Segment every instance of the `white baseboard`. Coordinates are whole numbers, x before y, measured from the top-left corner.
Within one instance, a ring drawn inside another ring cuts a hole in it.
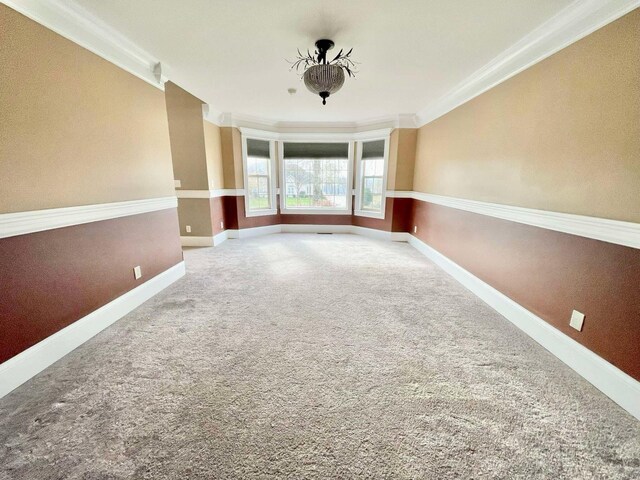
[[[8,360],[0,365],[0,398],[7,394],[94,336],[101,331],[127,314],[180,278],[185,275],[185,262],[181,262],[170,268],[91,313]]]
[[[640,420],[640,383],[619,369],[555,328],[537,316],[452,261],[414,236],[409,234],[408,240],[411,245],[430,259],[464,286],[562,361],[636,418]]]
[[[188,247],[207,247],[214,246],[214,236],[181,236],[181,245]]]
[[[238,239],[249,238],[259,236],[267,235],[281,232],[281,225],[270,225],[268,226],[257,227],[242,229],[233,229],[227,230],[228,238],[231,239]]]
[[[219,245],[228,239],[228,235],[227,230],[225,230],[213,236],[213,246],[217,246]]]
[[[305,224],[279,224],[269,226],[249,228],[237,230],[227,230],[228,234],[228,238],[248,238],[278,233],[324,233],[347,234],[354,234],[361,235],[376,239],[389,241],[393,240],[400,241],[405,241],[408,234],[391,232],[368,228],[350,225],[327,225]]]

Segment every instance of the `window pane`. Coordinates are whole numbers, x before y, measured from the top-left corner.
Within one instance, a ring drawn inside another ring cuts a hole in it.
[[[362,159],[362,177],[361,206],[362,210],[375,211],[382,211],[383,191],[384,157],[371,157]],[[370,149],[370,152],[378,152],[381,148]]]
[[[258,209],[267,209],[271,208],[271,199],[269,193],[269,177],[266,175],[249,175],[248,180],[249,207],[251,210]]]
[[[249,209],[267,209],[271,208],[271,201],[269,189],[269,158],[259,157],[247,157],[248,186],[249,204]]]
[[[284,190],[286,194],[285,203],[286,208],[337,209],[346,209],[347,205],[348,183],[348,158],[288,158],[284,157],[284,173],[286,185]]]

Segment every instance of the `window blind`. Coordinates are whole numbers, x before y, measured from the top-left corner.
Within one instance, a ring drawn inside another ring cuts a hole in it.
[[[348,158],[348,143],[310,143],[284,142],[283,156],[285,159],[290,158],[339,158],[344,159]]]

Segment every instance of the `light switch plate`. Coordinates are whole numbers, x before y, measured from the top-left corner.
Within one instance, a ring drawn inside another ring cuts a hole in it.
[[[188,224],[185,228],[187,233],[191,233],[191,226],[189,225]]]
[[[175,179],[174,182],[174,187],[176,188],[180,188],[181,186],[181,181],[177,179]]]
[[[583,313],[573,310],[571,317],[570,324],[570,326],[578,331],[582,330],[585,317]]]
[[[135,279],[140,279],[142,275],[141,268],[140,266],[136,266],[135,268],[134,266],[134,275]]]

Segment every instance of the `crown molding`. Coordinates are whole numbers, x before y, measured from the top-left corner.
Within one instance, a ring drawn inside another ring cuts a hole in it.
[[[491,61],[462,81],[447,93],[415,114],[400,114],[354,122],[296,122],[272,120],[254,116],[217,111],[208,105],[203,107],[203,119],[219,126],[242,127],[281,133],[355,133],[386,128],[418,128],[436,119],[562,49],[640,6],[640,0],[575,0],[571,4],[497,56]],[[165,81],[172,76],[167,65],[139,47],[116,30],[71,0],[0,0],[10,7],[156,87],[163,90]]]
[[[381,130],[399,128],[416,128],[415,116],[411,114],[402,114],[377,118],[356,122],[298,122],[276,121],[254,116],[233,114],[227,112],[222,115],[220,125],[230,127],[282,134],[307,134],[316,133],[329,134],[333,133],[346,134],[355,134],[368,132],[374,130]]]
[[[139,47],[120,33],[86,10],[71,0],[0,0],[4,4],[42,25],[66,38],[141,79],[158,88],[163,89],[168,76],[168,68],[158,59]]]
[[[223,113],[213,108],[208,104],[204,103],[202,106],[203,112],[203,119],[215,125],[219,126],[223,126]]]
[[[420,127],[438,118],[564,48],[640,6],[640,0],[575,0],[571,4],[537,28],[532,31],[481,68],[473,73],[444,95],[416,114],[417,127]]]

